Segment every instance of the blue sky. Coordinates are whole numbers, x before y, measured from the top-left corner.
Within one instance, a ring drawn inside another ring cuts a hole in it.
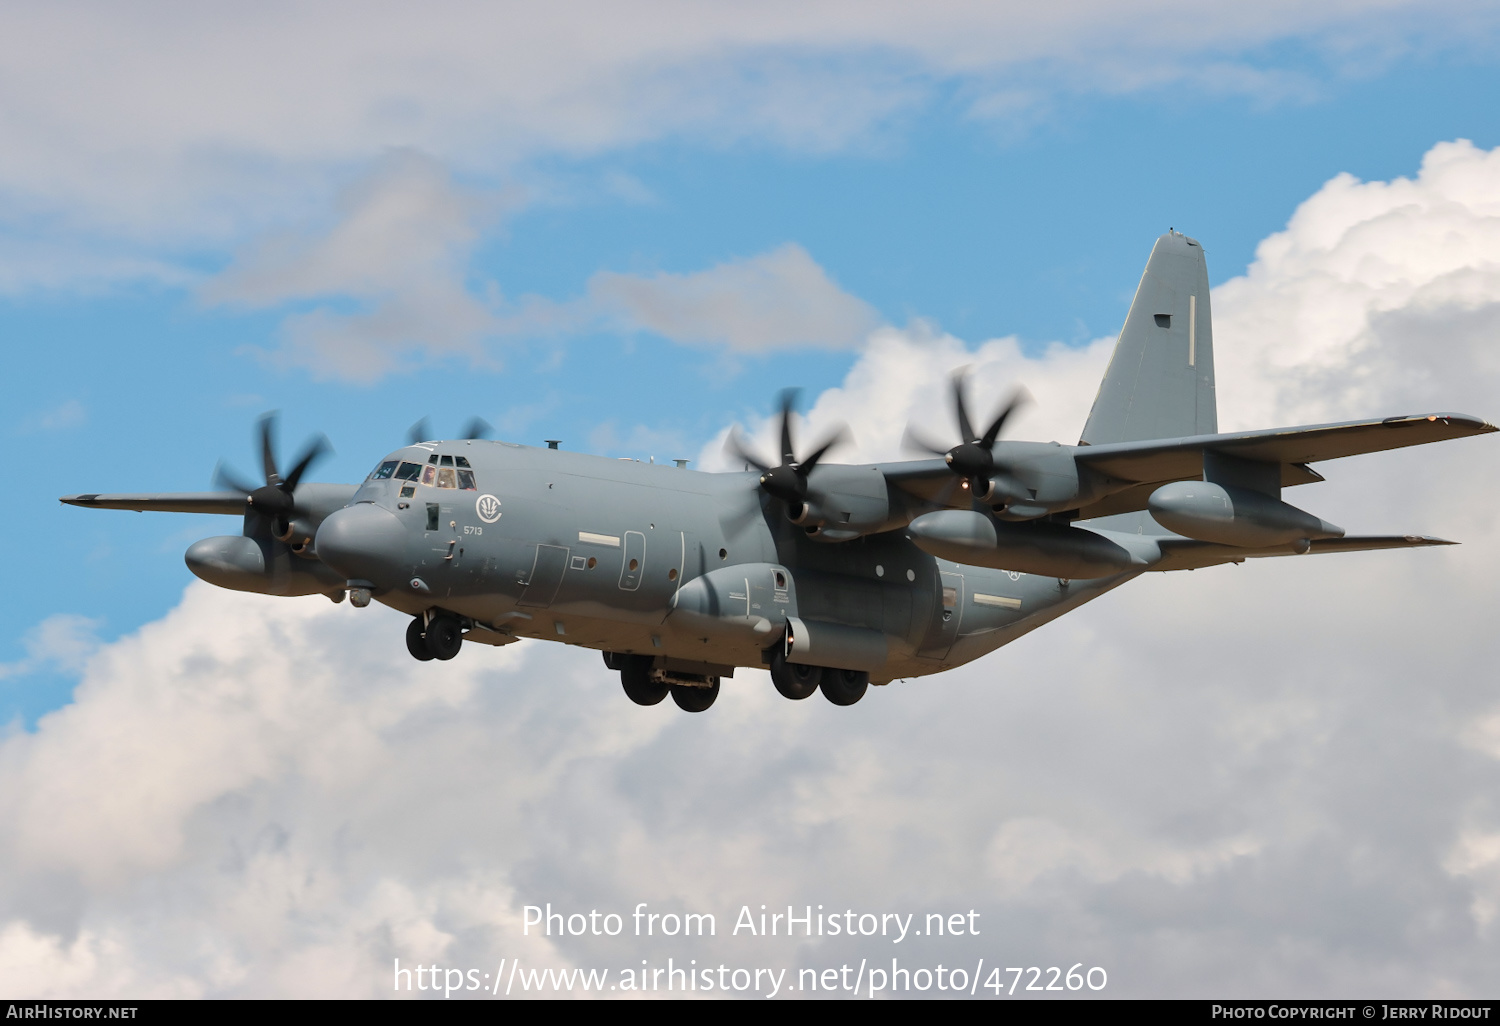
[[[1355,73],[1335,71],[1290,42],[1246,59],[1306,75],[1311,84],[1294,96],[1206,95],[1180,83],[1128,93],[1064,92],[1013,118],[976,118],[960,82],[937,82],[918,104],[868,124],[842,145],[813,149],[767,138],[717,139],[688,131],[586,154],[544,153],[489,169],[453,170],[455,186],[499,199],[461,255],[461,273],[471,293],[574,301],[598,271],[686,274],[796,243],[840,286],[896,326],[920,318],[971,342],[1017,334],[1025,344],[1082,343],[1116,331],[1152,238],[1171,224],[1206,241],[1214,283],[1244,272],[1260,240],[1282,227],[1298,204],[1339,172],[1370,180],[1412,175],[1424,151],[1437,141],[1468,137],[1483,149],[1500,143],[1500,66],[1488,50],[1407,54]],[[354,480],[424,414],[448,432],[477,412],[517,441],[563,438],[566,445],[613,455],[692,456],[729,422],[766,411],[786,384],[817,392],[842,380],[858,350],[811,347],[759,353],[671,341],[650,329],[596,320],[561,331],[530,329],[481,341],[486,357],[427,360],[371,383],[330,380],[266,361],[287,315],[316,306],[357,310],[363,299],[323,295],[251,309],[205,302],[201,282],[229,265],[254,229],[227,240],[130,241],[137,254],[179,269],[182,280],[71,280],[14,289],[0,300],[0,326],[16,388],[7,419],[13,446],[50,471],[4,514],[19,546],[0,663],[24,661],[27,631],[60,612],[96,620],[99,637],[109,640],[163,614],[190,579],[179,554],[196,537],[235,528],[203,517],[87,513],[47,503],[54,492],[205,489],[217,459],[250,471],[252,422],[262,410],[282,410],[282,451],[289,457],[313,432],[327,432],[337,452],[317,469],[323,479]],[[0,714],[27,721],[67,700],[71,678],[44,662],[6,680]],[[390,144],[324,172],[324,203],[390,155]],[[315,229],[331,216],[313,202],[313,216],[263,222],[260,231]],[[25,225],[13,227],[15,260],[46,239]]]

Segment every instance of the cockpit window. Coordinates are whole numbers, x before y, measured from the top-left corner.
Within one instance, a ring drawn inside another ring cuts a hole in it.
[[[414,481],[418,479],[422,469],[420,464],[409,462],[402,462],[394,475],[397,480]]]
[[[460,456],[456,456],[455,459],[456,466],[462,468],[469,468],[470,464],[466,457]]]
[[[437,488],[455,489],[457,486],[455,471],[452,467],[440,467],[437,473]]]
[[[477,490],[474,474],[471,470],[463,469],[459,469],[457,472],[459,484],[459,488],[463,490]]]
[[[397,461],[392,460],[383,462],[369,477],[373,480],[382,480],[390,478],[397,466]]]
[[[429,456],[428,463],[434,465],[438,464],[438,455],[435,453]]]
[[[433,484],[436,468],[429,465],[423,469],[421,480],[421,484],[428,485]]]
[[[450,455],[442,455],[440,461],[440,466],[449,467],[453,466],[453,457]]]

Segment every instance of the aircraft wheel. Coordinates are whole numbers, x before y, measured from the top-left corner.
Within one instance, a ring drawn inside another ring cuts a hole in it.
[[[622,685],[627,697],[636,704],[646,706],[658,704],[666,698],[669,688],[667,684],[650,680],[650,674],[653,660],[650,656],[628,655],[621,654],[614,656],[620,668]]]
[[[425,635],[427,649],[433,658],[441,660],[450,660],[458,654],[462,644],[462,633],[460,625],[456,618],[443,614],[436,616],[427,624]]]
[[[826,699],[838,706],[851,706],[863,697],[869,685],[869,673],[864,671],[830,669],[824,671],[819,685]]]
[[[434,655],[428,650],[423,622],[421,617],[416,617],[410,623],[406,632],[406,644],[411,655],[421,661],[430,661]]]
[[[822,668],[787,662],[784,653],[778,650],[772,658],[770,666],[770,672],[773,683],[779,693],[788,699],[799,700],[809,697],[817,690],[825,672]]]
[[[673,699],[680,708],[688,712],[701,712],[707,710],[714,702],[720,690],[719,678],[714,677],[710,688],[676,685],[671,685],[670,688]]]

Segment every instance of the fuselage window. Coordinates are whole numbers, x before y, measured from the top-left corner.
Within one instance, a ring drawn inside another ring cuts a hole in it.
[[[455,474],[455,470],[451,467],[442,467],[438,469],[436,480],[438,488],[455,489],[457,485]]]
[[[421,480],[422,485],[433,485],[437,467],[429,465],[423,469]]]
[[[459,488],[463,490],[478,490],[473,472],[466,469],[459,469],[457,472],[459,484]]]
[[[409,462],[402,462],[394,475],[395,479],[407,481],[415,481],[419,478],[422,468],[420,464]]]
[[[391,477],[397,466],[397,461],[384,461],[371,475],[371,480],[383,480]]]

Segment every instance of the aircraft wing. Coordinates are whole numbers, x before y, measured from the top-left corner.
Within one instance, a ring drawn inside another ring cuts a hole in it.
[[[239,493],[209,492],[201,493],[107,494],[89,493],[60,497],[60,502],[81,507],[143,511],[154,511],[243,515],[246,510],[247,496]]]
[[[1478,418],[1460,414],[1440,413],[1303,427],[1079,446],[1074,455],[1078,463],[1120,480],[1137,483],[1136,487],[1125,489],[1080,510],[1080,516],[1087,519],[1146,508],[1146,499],[1158,485],[1172,481],[1201,478],[1204,449],[1240,458],[1281,464],[1283,487],[1324,480],[1308,463],[1492,432],[1498,428]]]
[[[877,468],[889,483],[912,495],[939,505],[947,504],[955,489],[958,480],[943,459],[924,459],[923,460],[878,464]],[[961,500],[964,506],[970,504],[966,494]]]
[[[1193,569],[1253,558],[1298,555],[1292,545],[1253,549],[1173,537],[1157,539],[1164,557],[1150,566],[1151,571]],[[1450,545],[1459,543],[1427,536],[1398,535],[1384,536],[1349,537],[1315,540],[1310,542],[1309,555],[1330,553]]]

